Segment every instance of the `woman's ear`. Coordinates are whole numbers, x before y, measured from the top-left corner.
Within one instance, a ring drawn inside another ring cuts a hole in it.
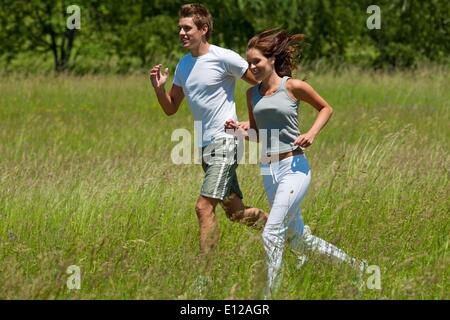
[[[275,61],[275,57],[273,56],[268,59],[270,63],[270,64],[274,65]]]

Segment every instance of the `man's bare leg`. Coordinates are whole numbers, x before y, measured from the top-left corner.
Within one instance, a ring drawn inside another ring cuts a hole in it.
[[[242,223],[248,226],[257,227],[255,228],[261,229],[263,228],[269,215],[262,210],[258,208],[250,207],[244,205],[241,198],[235,193],[231,193],[229,196],[222,201],[220,203],[226,214],[228,218],[232,221]]]
[[[197,201],[195,209],[198,217],[200,232],[200,255],[206,255],[214,247],[217,242],[219,238],[219,230],[217,220],[215,214],[215,209],[219,200],[202,196],[200,196]]]

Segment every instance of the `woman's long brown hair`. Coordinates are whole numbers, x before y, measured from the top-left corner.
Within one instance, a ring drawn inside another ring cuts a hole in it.
[[[298,65],[301,55],[301,44],[304,38],[304,34],[299,34],[289,35],[285,30],[277,29],[270,29],[260,33],[251,38],[248,43],[247,50],[253,48],[260,50],[263,55],[268,58],[273,57],[275,58],[275,71],[280,77],[287,76],[292,76],[292,72]]]

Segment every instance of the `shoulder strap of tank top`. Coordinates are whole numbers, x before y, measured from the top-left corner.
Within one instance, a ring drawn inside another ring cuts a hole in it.
[[[289,93],[286,86],[287,82],[291,77],[287,76],[284,76],[281,82],[280,89],[281,90],[283,90],[287,96],[291,99],[295,100],[297,105],[300,103],[300,100],[297,99],[292,97],[291,94],[292,93]]]
[[[260,84],[256,84],[258,85],[254,85],[251,89],[251,96],[252,110],[254,107],[254,103],[259,96],[260,96],[259,92],[260,86]]]
[[[291,77],[287,76],[284,76],[281,81],[280,85],[280,89],[283,90],[287,91],[285,90],[287,90],[286,87],[287,80]]]

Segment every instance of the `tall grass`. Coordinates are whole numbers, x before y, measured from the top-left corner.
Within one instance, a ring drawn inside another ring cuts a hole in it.
[[[131,76],[38,77],[6,77],[0,83],[0,286],[0,299],[199,299],[260,299],[265,280],[264,257],[260,232],[228,221],[221,208],[217,210],[221,232],[219,244],[208,261],[198,259],[198,224],[193,207],[204,176],[199,165],[172,165],[169,155],[175,143],[171,141],[171,132],[177,128],[185,128],[192,132],[193,120],[185,103],[174,117],[165,117],[145,77]],[[381,268],[381,290],[358,291],[354,271],[345,266],[333,264],[313,256],[306,265],[298,270],[294,255],[286,250],[282,288],[276,299],[450,299],[448,247],[450,230],[449,205],[449,135],[450,86],[448,71],[421,70],[411,73],[365,73],[346,69],[341,73],[308,74],[308,80],[335,109],[335,114],[307,153],[312,170],[312,184],[302,205],[303,218],[316,235],[336,244],[351,254]],[[269,210],[257,165],[242,165],[237,170],[246,203]],[[81,290],[69,290],[66,285],[68,265],[78,265],[81,269]],[[301,131],[307,130],[314,120],[315,111],[305,104],[300,104]],[[238,112],[241,119],[247,118],[244,95],[246,85],[240,82],[236,93]]]

